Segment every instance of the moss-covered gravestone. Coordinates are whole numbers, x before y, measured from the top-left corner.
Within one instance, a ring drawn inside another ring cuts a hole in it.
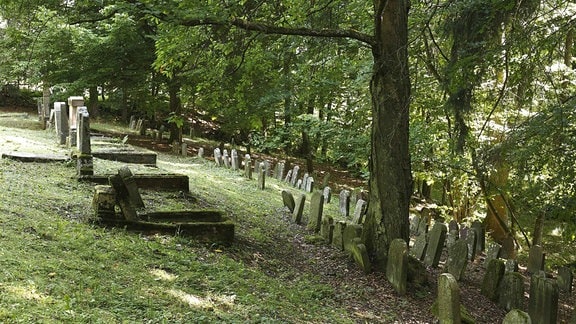
[[[296,200],[295,207],[293,211],[293,221],[297,224],[301,224],[304,207],[306,198],[306,195],[302,194],[301,194],[299,198]]]
[[[536,273],[539,271],[544,270],[545,254],[542,247],[538,245],[534,245],[530,248],[529,253],[529,255],[527,267],[527,271],[532,274]]]
[[[460,291],[456,280],[450,273],[442,273],[438,278],[438,297],[437,301],[439,322],[443,324],[457,324],[461,323]]]
[[[359,238],[361,237],[362,233],[362,225],[347,223],[344,229],[343,234],[343,246],[345,251],[351,252],[354,247],[355,243],[354,239]]]
[[[466,240],[468,244],[468,256],[470,261],[474,261],[474,260],[476,256],[477,240],[477,236],[475,231],[470,230],[467,234],[466,239]]]
[[[321,227],[320,230],[320,234],[323,238],[327,244],[331,244],[333,239],[334,225],[334,221],[332,217],[327,215],[326,215],[322,217]]]
[[[572,289],[573,275],[572,269],[569,267],[559,267],[558,272],[557,281],[559,289],[564,292],[571,293]]]
[[[355,261],[360,267],[363,270],[364,274],[369,274],[371,271],[371,265],[368,254],[367,250],[364,244],[361,243],[360,238],[355,238],[351,245],[351,252],[352,256]]]
[[[528,310],[533,323],[556,323],[557,321],[559,292],[558,285],[554,279],[546,278],[544,271],[540,271],[531,277],[530,290],[530,294]]]
[[[466,241],[462,240],[458,240],[449,248],[448,255],[448,259],[446,263],[448,273],[452,274],[457,281],[460,281],[464,276],[465,271],[468,263],[468,245]]]
[[[499,294],[498,288],[503,277],[505,272],[505,265],[503,260],[499,259],[492,259],[489,263],[484,276],[481,289],[481,293],[492,301],[497,302],[498,300]]]
[[[281,194],[282,196],[284,206],[288,208],[291,211],[289,212],[294,212],[295,207],[295,203],[294,198],[291,192],[287,190],[283,190]]]
[[[310,204],[310,216],[308,222],[307,228],[317,233],[320,231],[321,224],[322,220],[324,201],[323,202],[324,197],[318,190],[312,194]]]
[[[528,313],[525,312],[518,309],[514,309],[510,311],[509,311],[504,318],[502,324],[531,324],[532,322],[530,317]]]
[[[429,234],[429,240],[425,258],[424,259],[424,263],[428,266],[437,267],[439,263],[442,252],[443,249],[447,231],[445,224],[440,222],[436,222],[433,227]]]
[[[389,249],[386,270],[386,277],[398,294],[402,295],[406,294],[408,267],[408,244],[402,239],[397,238],[392,241]]]
[[[412,256],[420,261],[423,261],[426,254],[426,251],[428,242],[427,238],[428,234],[420,234],[420,235],[416,237],[414,244],[410,252]]]
[[[344,189],[340,192],[339,197],[339,210],[342,216],[347,217],[349,216],[350,200],[350,193],[349,191]]]
[[[502,280],[499,290],[498,304],[507,311],[514,309],[522,309],[524,302],[524,281],[523,277],[520,273],[516,272],[506,272]]]
[[[332,239],[332,245],[341,251],[344,250],[343,239],[344,230],[346,226],[346,222],[344,221],[337,221],[334,225],[334,227]]]

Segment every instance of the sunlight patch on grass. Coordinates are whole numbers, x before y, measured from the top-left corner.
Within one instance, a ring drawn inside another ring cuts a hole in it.
[[[175,289],[171,289],[167,291],[170,295],[176,298],[192,307],[206,309],[212,309],[214,306],[212,302],[208,299],[195,296],[196,295],[189,294],[181,290]]]
[[[5,287],[5,290],[9,293],[18,298],[29,300],[32,300],[40,302],[45,302],[49,301],[50,297],[43,294],[37,291],[37,287],[32,283],[28,283],[28,285],[14,285]]]
[[[171,282],[177,280],[178,276],[168,272],[167,271],[162,269],[154,268],[149,271],[155,278],[155,280],[159,280]]]

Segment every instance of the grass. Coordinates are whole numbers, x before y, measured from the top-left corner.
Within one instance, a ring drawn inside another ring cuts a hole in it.
[[[158,209],[198,207],[215,207],[223,210],[237,223],[237,242],[231,246],[214,246],[198,243],[189,238],[127,232],[121,229],[106,229],[90,224],[93,185],[79,182],[74,178],[76,171],[72,164],[59,163],[53,164],[23,163],[4,159],[0,160],[0,285],[0,322],[15,323],[41,322],[46,323],[72,322],[116,323],[255,322],[353,322],[354,318],[335,302],[332,288],[319,282],[315,275],[290,268],[284,259],[274,257],[274,251],[279,248],[288,254],[294,248],[286,238],[294,232],[288,230],[290,223],[280,209],[282,184],[270,179],[266,191],[256,189],[256,181],[244,179],[239,173],[216,167],[210,161],[161,155],[158,163],[160,170],[190,175],[191,198],[183,199],[180,193],[143,192],[144,199]],[[6,117],[4,123],[0,119],[0,133],[28,139],[20,144],[8,139],[1,143],[0,150],[16,147],[23,151],[33,150],[66,153],[66,149],[55,145],[55,135],[50,131],[6,127],[11,124]],[[96,172],[117,166],[112,162],[96,161]]]

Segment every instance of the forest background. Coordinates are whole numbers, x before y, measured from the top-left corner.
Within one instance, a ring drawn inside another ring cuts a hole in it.
[[[171,140],[181,141],[183,134],[211,137],[224,142],[234,142],[258,152],[292,155],[307,159],[307,171],[312,171],[315,163],[326,162],[339,165],[366,179],[370,179],[371,133],[374,122],[370,85],[374,74],[373,39],[362,36],[374,34],[375,13],[382,1],[210,1],[192,2],[141,0],[113,1],[2,1],[0,7],[3,23],[0,32],[0,77],[3,105],[18,105],[26,96],[21,89],[49,91],[53,101],[64,101],[70,95],[85,94],[91,115],[127,121],[132,114],[148,119],[153,127],[163,125],[171,131]],[[573,30],[576,5],[563,1],[501,1],[485,0],[451,1],[411,1],[407,24],[407,47],[410,84],[409,143],[414,196],[433,207],[434,217],[464,221],[483,219],[496,242],[512,237],[523,247],[541,243],[544,226],[554,224],[556,234],[572,242],[576,237],[574,185],[576,139],[573,56]],[[233,22],[270,22],[286,29],[238,28]],[[393,151],[404,143],[388,143]],[[286,30],[303,32],[282,35]],[[340,35],[325,31],[346,31]],[[527,220],[521,227],[518,217]]]

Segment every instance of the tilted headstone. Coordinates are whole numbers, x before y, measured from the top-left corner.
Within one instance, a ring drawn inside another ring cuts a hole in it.
[[[559,267],[558,270],[557,282],[558,284],[559,290],[563,292],[571,293],[572,289],[573,279],[573,273],[571,268],[569,267]]]
[[[499,288],[499,293],[498,304],[507,311],[514,309],[522,309],[524,304],[524,278],[520,273],[516,272],[506,272],[503,278]]]
[[[437,267],[439,263],[446,236],[447,229],[445,225],[440,222],[436,222],[433,227],[429,234],[429,240],[425,258],[424,259],[424,264],[433,267]]]
[[[353,258],[363,271],[364,274],[369,274],[371,271],[371,264],[367,250],[365,244],[361,243],[359,237],[353,240],[351,252]]]
[[[494,259],[498,259],[500,256],[501,247],[498,243],[492,242],[488,244],[488,248],[486,250],[486,257],[484,261],[484,266],[486,267],[490,261],[490,260]]]
[[[135,207],[134,207],[125,184],[119,174],[109,176],[109,184],[113,187],[116,194],[116,199],[121,211],[124,218],[129,221],[138,221],[139,219]]]
[[[554,279],[546,278],[544,271],[538,271],[536,274],[532,275],[530,285],[530,294],[528,306],[528,312],[533,323],[557,323],[558,311],[558,305],[559,291],[557,283]]]
[[[421,261],[423,261],[425,257],[428,243],[428,239],[427,238],[428,234],[421,234],[416,237],[414,244],[411,250],[410,249],[410,254],[415,258]]]
[[[344,250],[343,241],[343,236],[344,230],[347,224],[345,221],[337,221],[334,225],[333,237],[332,241],[332,245],[341,251]]]
[[[452,220],[448,223],[447,242],[446,241],[447,247],[448,247],[452,246],[459,238],[459,227],[458,223],[454,220]]]
[[[489,263],[484,276],[481,288],[481,293],[492,301],[497,302],[499,297],[499,293],[498,288],[500,284],[505,272],[505,268],[504,261],[500,259],[492,259]]]
[[[288,208],[291,211],[289,212],[294,212],[295,204],[294,198],[291,192],[287,190],[282,190],[282,197],[284,206]]]
[[[217,166],[221,166],[223,165],[223,161],[221,152],[219,148],[215,148],[214,151],[214,159]]]
[[[388,254],[386,270],[386,276],[388,280],[397,293],[405,296],[407,287],[408,259],[408,244],[402,239],[398,238],[393,240],[390,245]]]
[[[121,179],[125,186],[129,196],[130,201],[135,208],[144,208],[145,206],[137,187],[135,180],[131,171],[126,165],[118,170],[118,174],[121,178]]]
[[[323,211],[323,206],[324,204],[323,199],[323,195],[317,191],[312,194],[310,202],[310,219],[309,217],[307,228],[315,232],[319,232],[321,224]]]
[[[362,226],[360,225],[347,223],[345,227],[344,226],[343,236],[342,241],[343,239],[343,246],[345,251],[351,252],[354,247],[355,244],[354,239],[358,238],[359,239],[362,235]]]
[[[136,124],[137,118],[135,115],[131,115],[129,122],[129,129],[134,130],[136,128]]]
[[[527,271],[532,274],[536,273],[541,270],[544,270],[545,254],[543,251],[543,248],[539,245],[534,245],[529,249],[529,254],[527,266]]]
[[[202,147],[201,146],[198,150],[198,155],[197,153],[198,158],[203,158],[204,154],[204,148]]]
[[[249,154],[247,154],[245,155],[244,166],[244,176],[248,179],[252,179],[252,166],[251,159]]]
[[[529,314],[521,310],[517,309],[514,309],[507,313],[503,320],[502,324],[532,324],[531,318],[530,318]]]
[[[461,323],[460,289],[454,276],[448,273],[439,274],[438,281],[438,315],[440,323]]]
[[[474,221],[471,226],[471,229],[476,232],[476,245],[477,243],[476,249],[476,253],[479,253],[485,251],[485,225],[478,221]]]
[[[519,266],[517,260],[513,259],[509,259],[505,261],[505,271],[508,272],[518,272],[519,270]]]
[[[292,170],[288,170],[288,172],[287,173],[284,181],[287,183],[290,183],[292,174]]]
[[[232,170],[236,171],[239,170],[240,163],[238,153],[236,149],[232,149],[231,152],[231,166]]]
[[[327,186],[323,189],[324,200],[325,204],[327,204],[331,202],[331,188]]]
[[[345,217],[349,217],[350,199],[350,193],[349,191],[344,189],[340,192],[339,197],[339,206],[340,214]]]
[[[467,242],[462,240],[458,240],[449,248],[448,253],[448,258],[446,264],[448,273],[452,274],[457,281],[460,281],[464,276],[468,262],[468,246]]]
[[[468,256],[471,261],[475,261],[474,260],[476,256],[477,238],[476,232],[472,230],[468,232],[466,237],[466,241],[468,244],[469,251]]]
[[[325,215],[322,218],[320,229],[320,234],[323,238],[327,244],[331,244],[333,239],[334,224],[334,220],[331,216]]]
[[[296,164],[292,170],[291,178],[290,182],[293,187],[295,187],[298,179],[299,168],[298,164],[297,166]]]
[[[261,161],[258,176],[258,187],[260,190],[264,190],[265,188],[265,184],[266,174],[263,161],[262,163]]]
[[[362,224],[364,220],[363,218],[366,211],[366,208],[367,204],[365,200],[359,199],[357,201],[352,220],[353,223],[358,224]]]
[[[301,194],[299,198],[296,201],[292,219],[293,219],[294,223],[299,224],[301,224],[304,207],[306,198],[306,195],[302,194]]]

